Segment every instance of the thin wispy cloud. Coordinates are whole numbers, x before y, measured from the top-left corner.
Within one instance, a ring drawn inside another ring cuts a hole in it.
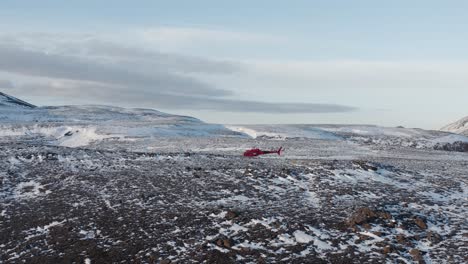
[[[191,27],[168,27],[161,26],[157,27],[150,27],[138,30],[135,31],[143,40],[163,48],[175,47],[181,47],[191,45],[208,45],[212,44],[223,45],[229,44],[234,45],[247,45],[275,43],[282,42],[286,42],[286,39],[276,36],[264,34],[230,31],[214,29],[207,29]]]
[[[189,73],[227,74],[243,70],[242,69],[240,64],[232,61],[222,60],[213,60],[194,56],[160,52],[152,50],[151,51],[140,47],[135,47],[119,45],[111,42],[97,39],[90,39],[78,47],[74,47],[85,56],[93,56],[110,58],[119,63],[131,62],[134,63],[143,63],[149,69],[153,69],[154,67],[161,68],[178,72]]]
[[[254,72],[259,87],[266,87],[280,83],[287,83],[299,90],[310,89],[312,84],[315,91],[376,91],[376,92],[401,90],[414,91],[427,91],[433,89],[442,90],[457,90],[468,86],[468,76],[465,71],[468,66],[468,62],[460,61],[411,61],[407,60],[395,61],[369,60],[332,60],[328,61],[258,61],[244,62],[249,68],[248,72]]]

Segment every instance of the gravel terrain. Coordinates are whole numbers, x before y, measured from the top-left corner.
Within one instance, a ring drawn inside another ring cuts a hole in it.
[[[159,146],[152,149],[124,143],[118,145],[101,143],[82,148],[72,148],[50,145],[38,139],[23,137],[0,139],[0,263],[464,263],[468,262],[468,154],[415,148],[371,146],[330,140],[291,139],[280,141],[270,139],[161,138]],[[280,145],[286,146],[285,156],[241,157],[242,149],[251,146],[275,148]]]

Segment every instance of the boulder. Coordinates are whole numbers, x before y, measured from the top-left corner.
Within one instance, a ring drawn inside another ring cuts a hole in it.
[[[413,248],[415,249],[411,249],[409,253],[413,258],[413,260],[421,264],[425,263],[424,261],[421,253],[420,250]]]
[[[425,230],[426,228],[427,230],[427,225],[424,220],[418,217],[417,216],[414,220],[416,225],[420,228]]]
[[[231,220],[239,216],[239,213],[231,210],[227,211],[227,212],[225,216],[226,219]]]

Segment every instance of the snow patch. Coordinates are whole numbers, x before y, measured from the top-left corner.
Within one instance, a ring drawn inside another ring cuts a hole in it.
[[[86,146],[95,141],[98,141],[113,137],[120,138],[122,137],[119,135],[105,135],[97,133],[97,127],[89,126],[85,127],[77,126],[43,126],[35,125],[31,127],[27,126],[19,127],[10,127],[4,126],[0,127],[0,137],[34,136],[43,137],[51,140],[56,144],[60,146],[71,147],[77,147]]]
[[[14,190],[14,197],[17,198],[21,198],[30,199],[39,196],[50,194],[51,192],[50,190],[46,190],[43,185],[33,180],[31,180],[31,181],[19,183]]]
[[[297,242],[303,244],[307,244],[313,241],[313,245],[320,251],[335,249],[333,247],[328,244],[328,243],[321,240],[316,237],[310,235],[300,230],[296,230],[293,234]]]
[[[314,237],[311,236],[302,231],[298,230],[293,233],[295,240],[299,243],[308,243],[314,240]]]

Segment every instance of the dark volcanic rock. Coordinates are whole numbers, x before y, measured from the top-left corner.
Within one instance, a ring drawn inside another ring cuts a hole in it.
[[[417,216],[414,220],[417,226],[422,229],[427,229],[427,225],[424,220],[418,217]]]
[[[239,216],[239,213],[235,211],[230,210],[226,213],[225,217],[226,219],[231,220]]]
[[[387,254],[395,252],[395,250],[393,246],[389,245],[388,245],[384,247],[382,251],[383,254]]]
[[[224,239],[220,239],[216,240],[216,244],[217,246],[227,248],[231,248],[233,243],[233,241],[231,239],[227,238],[222,238]]]
[[[364,170],[373,171],[377,171],[378,169],[377,167],[368,163],[364,161],[355,161],[354,163],[360,167]]]
[[[437,150],[451,151],[460,152],[468,152],[468,142],[456,141],[457,142],[449,143],[439,143],[434,146],[434,149]]]
[[[348,222],[351,226],[365,224],[363,223],[367,223],[377,217],[377,215],[374,211],[369,208],[365,207],[366,208],[360,208],[352,215],[348,221]]]
[[[234,264],[235,262],[231,255],[230,255],[226,253],[220,252],[216,250],[214,250],[209,252],[202,258],[202,262],[204,263],[213,264]]]
[[[416,249],[411,249],[409,253],[410,253],[410,255],[414,258],[412,259],[420,264],[424,264],[426,262],[423,259],[422,255],[420,250]]]
[[[357,209],[349,218],[348,221],[349,226],[352,227],[356,225],[360,225],[366,229],[370,229],[371,228],[370,223],[374,222],[376,219],[380,219],[384,221],[392,219],[392,218],[391,214],[385,211],[373,210],[367,207]]]
[[[426,237],[432,244],[436,244],[441,242],[444,239],[437,233],[432,231],[428,231],[426,235]]]

